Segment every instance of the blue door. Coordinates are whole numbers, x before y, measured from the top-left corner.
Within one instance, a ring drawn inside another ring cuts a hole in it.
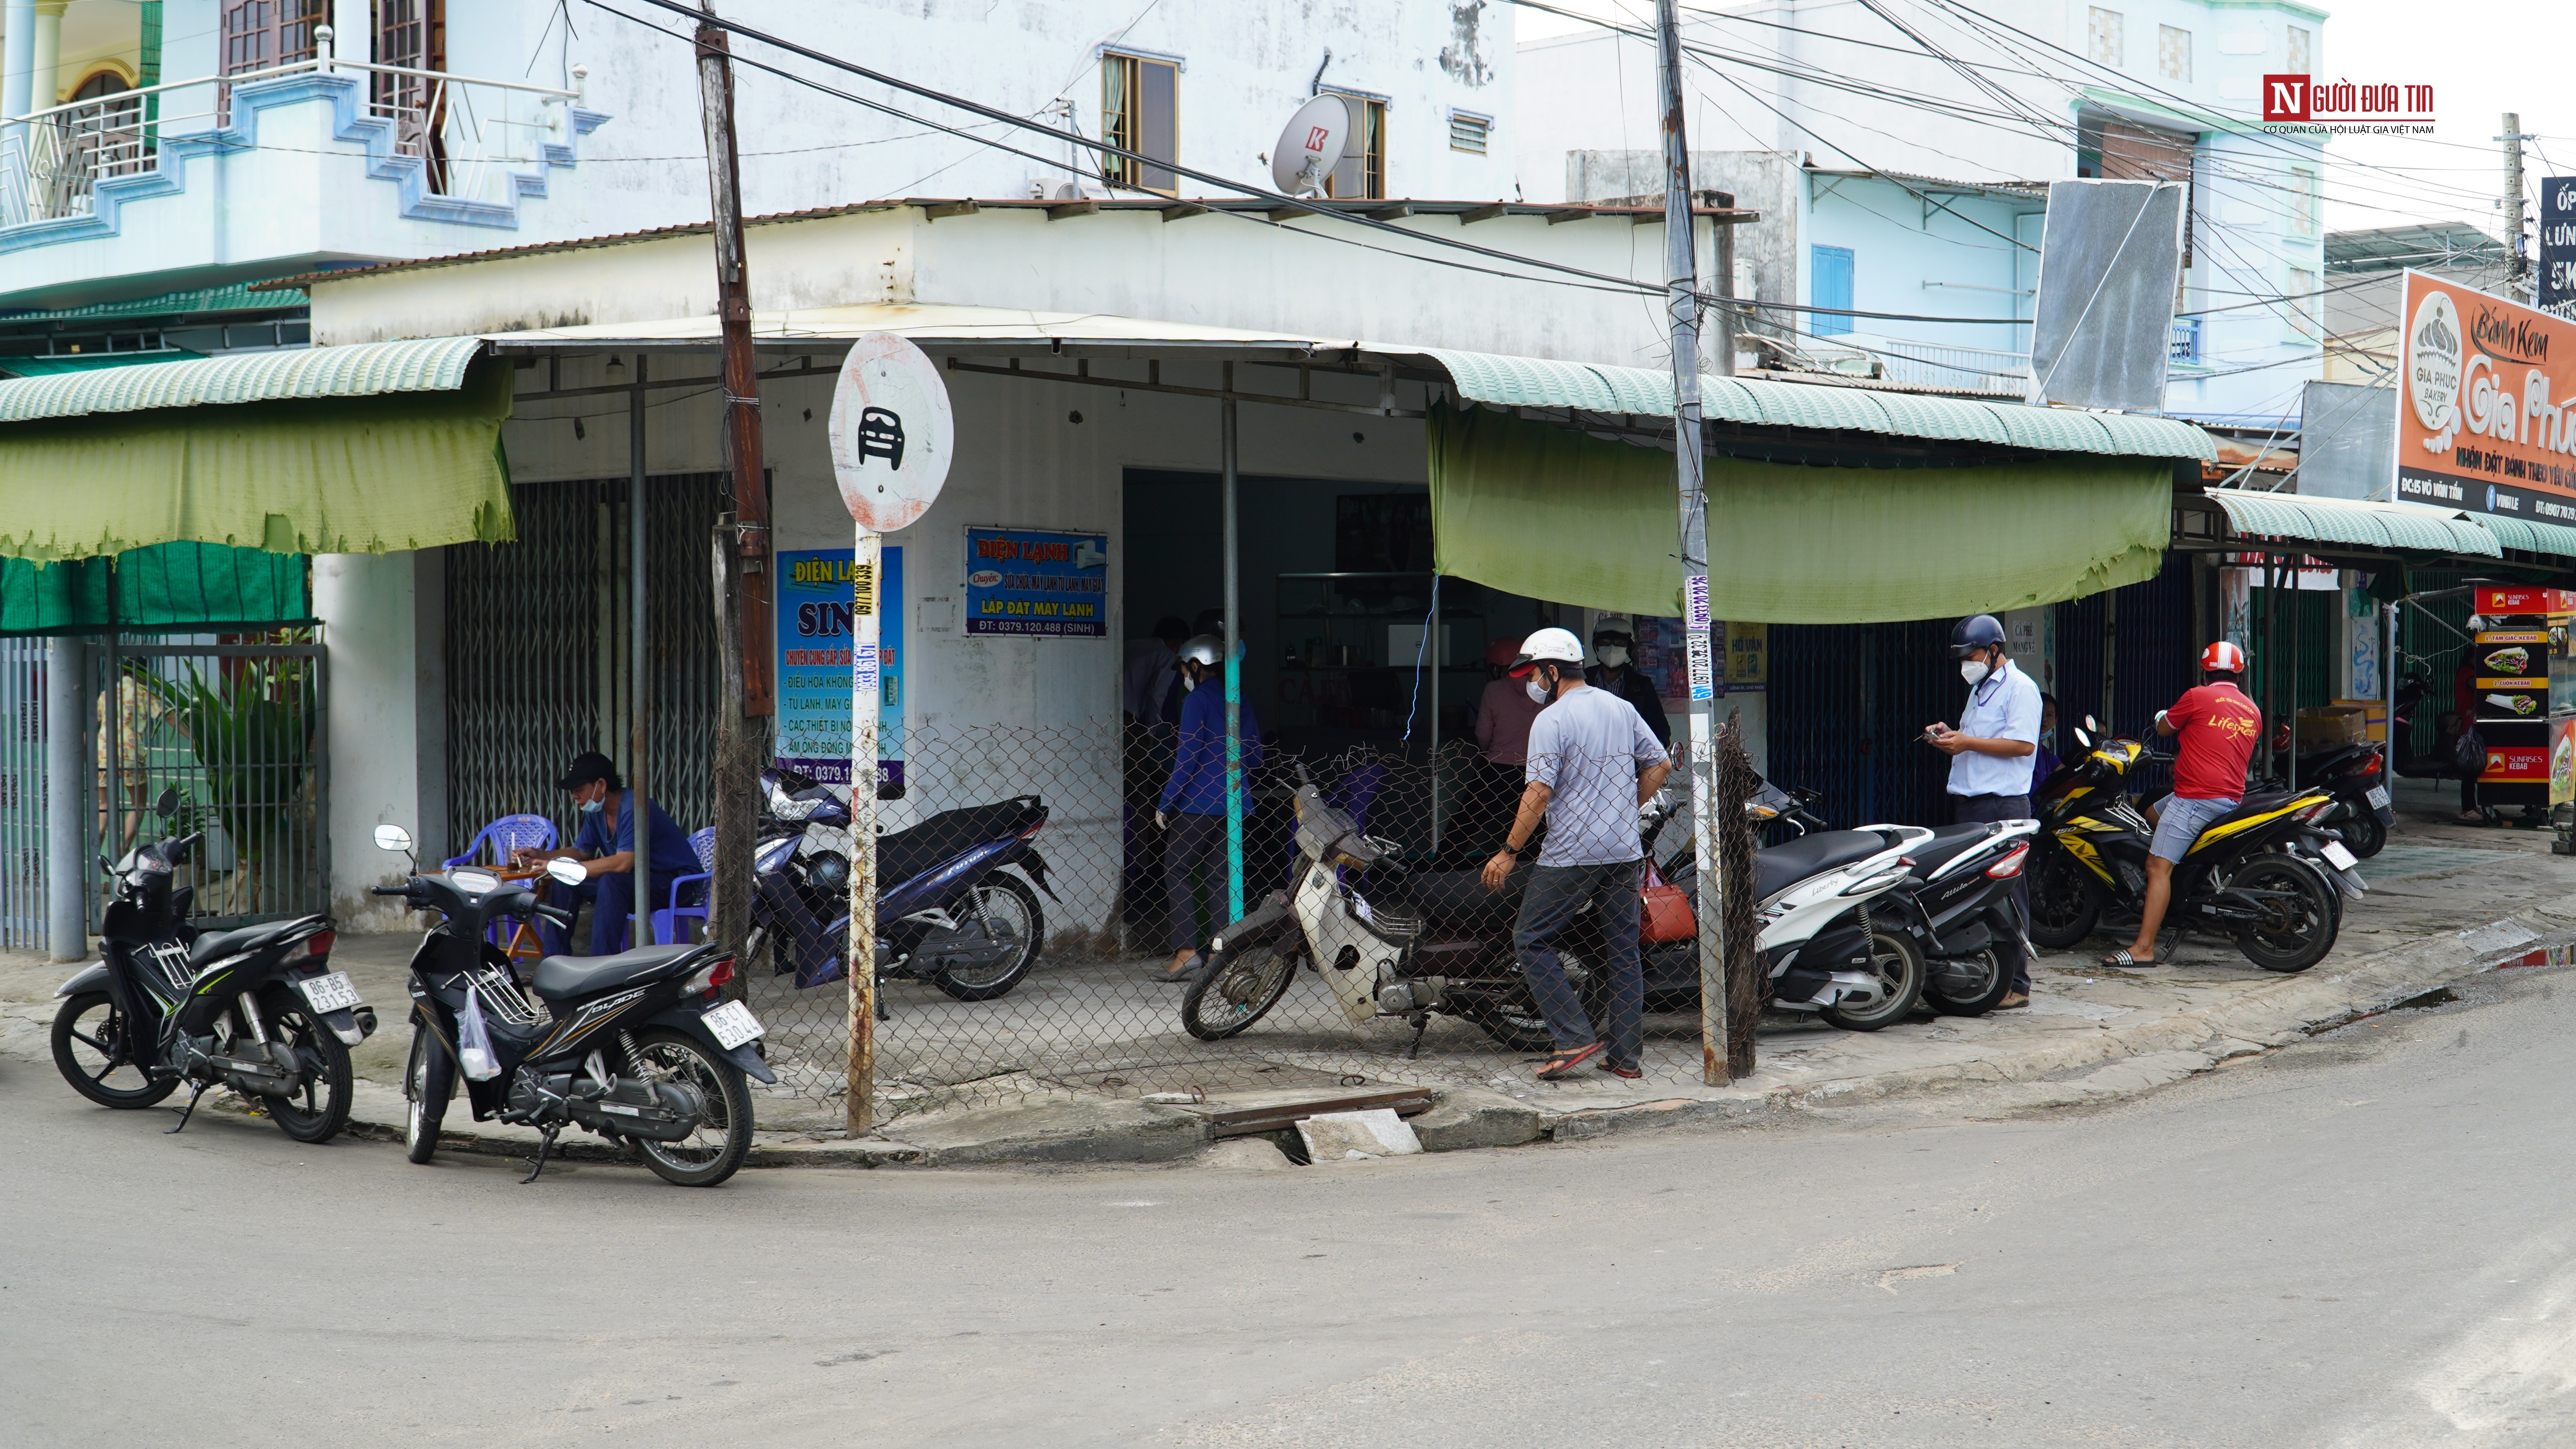
[[[1849,248],[1818,245],[1811,247],[1811,307],[1848,310],[1853,306],[1854,251]],[[1842,335],[1853,331],[1850,317],[1818,313],[1810,315],[1808,330],[1816,336]]]

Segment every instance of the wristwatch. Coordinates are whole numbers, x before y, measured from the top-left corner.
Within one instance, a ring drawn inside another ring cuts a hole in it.
[[[1501,853],[1517,857],[1525,847],[1512,845],[1507,839],[1500,847]]]

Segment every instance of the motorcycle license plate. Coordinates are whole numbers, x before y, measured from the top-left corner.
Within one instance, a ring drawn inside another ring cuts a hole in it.
[[[2366,798],[2374,808],[2389,808],[2392,803],[2391,793],[2386,786],[2377,786],[2368,790]]]
[[[361,1003],[362,996],[346,973],[334,972],[302,980],[296,983],[310,1006],[318,1014],[353,1008]]]
[[[721,1046],[729,1052],[763,1035],[765,1030],[742,1002],[726,1002],[704,1013],[702,1020]]]
[[[2328,841],[2322,847],[2322,853],[2327,860],[2339,870],[2351,870],[2357,863],[2357,858],[2342,842]]]

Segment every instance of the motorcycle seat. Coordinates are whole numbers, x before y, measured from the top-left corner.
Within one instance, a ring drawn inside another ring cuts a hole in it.
[[[1382,892],[1387,910],[1420,918],[1426,936],[1484,935],[1512,930],[1528,879],[1527,868],[1515,870],[1502,891],[1486,891],[1478,871],[1417,872],[1403,876],[1390,891]]]
[[[204,966],[216,960],[246,951],[259,949],[309,924],[311,917],[257,924],[234,929],[201,934],[191,946],[188,958],[192,966]]]
[[[1824,831],[1756,852],[1759,871],[1759,898],[1766,900],[1802,880],[1867,858],[1890,848],[1885,836],[1872,831]]]
[[[644,947],[612,955],[591,957],[549,956],[540,959],[533,976],[533,989],[543,999],[558,1001],[614,990],[651,978],[675,961],[706,949],[701,944]]]
[[[1972,823],[1937,829],[1931,841],[1908,852],[1917,865],[1917,874],[1927,878],[1960,854],[1981,844],[1995,832],[1996,826],[1986,823]]]
[[[1023,797],[999,803],[944,812],[901,831],[877,837],[877,880],[888,887],[913,879],[976,846],[1018,835],[1043,814],[1034,797]]]
[[[2203,838],[2212,829],[2237,821],[2278,810],[2296,797],[2291,792],[2274,790],[2249,793],[2235,808],[2212,820],[2202,827]]]

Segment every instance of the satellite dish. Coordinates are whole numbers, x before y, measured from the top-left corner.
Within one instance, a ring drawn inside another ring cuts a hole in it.
[[[936,365],[909,340],[891,333],[873,333],[860,338],[851,348],[836,383],[827,432],[837,485],[855,522],[873,533],[893,532],[913,524],[938,496],[950,466],[954,439],[953,409]]]
[[[1274,181],[1280,192],[1294,197],[1320,192],[1332,167],[1342,159],[1350,130],[1349,110],[1339,96],[1322,94],[1305,103],[1289,120],[1272,152],[1271,164]]]

